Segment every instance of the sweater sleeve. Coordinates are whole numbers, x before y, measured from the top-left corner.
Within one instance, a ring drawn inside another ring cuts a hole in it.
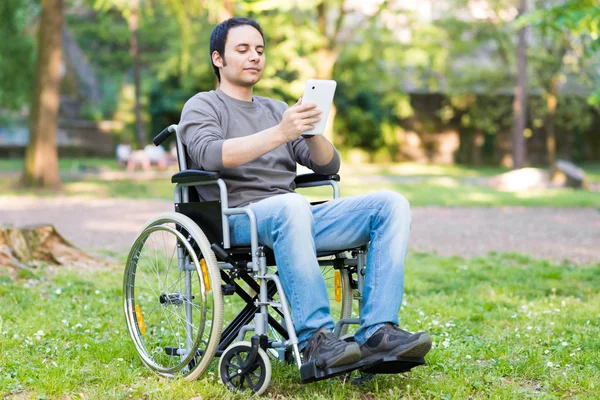
[[[303,138],[300,137],[292,142],[293,151],[297,162],[319,174],[330,175],[338,173],[341,163],[339,154],[335,148],[333,148],[334,153],[330,162],[325,165],[318,165],[311,160],[309,147]]]
[[[208,93],[200,93],[189,100],[184,106],[178,127],[184,144],[187,148],[187,152],[192,161],[201,168],[208,171],[220,171],[224,168],[222,156],[222,149],[225,139],[225,135],[219,121],[219,117],[216,109],[207,98],[210,94]]]
[[[296,162],[312,170],[316,173],[328,175],[338,173],[341,163],[339,154],[335,148],[333,148],[334,152],[332,160],[328,164],[320,166],[313,162],[310,156],[310,151],[307,144],[301,136],[291,143],[294,156]],[[288,105],[284,102],[278,101],[278,120],[281,121],[284,112],[288,109]]]

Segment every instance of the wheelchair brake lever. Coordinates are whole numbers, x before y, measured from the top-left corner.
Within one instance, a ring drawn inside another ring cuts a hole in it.
[[[228,262],[232,265],[237,265],[236,262],[225,250],[215,243],[211,244],[211,248],[217,257],[222,261]]]

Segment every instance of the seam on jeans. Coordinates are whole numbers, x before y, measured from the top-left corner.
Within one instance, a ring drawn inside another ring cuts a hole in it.
[[[369,294],[372,295],[379,291],[380,281],[380,270],[379,266],[381,265],[381,253],[382,249],[377,248],[374,252],[369,251],[373,257],[372,261],[373,265],[372,271],[373,277],[373,286]],[[376,323],[367,328],[365,335],[365,343],[380,327],[381,323]],[[371,225],[369,227],[370,234],[370,242],[376,241],[381,236],[381,232],[379,230],[380,226],[374,230]],[[382,219],[381,214],[385,206],[383,203],[377,212],[375,217],[381,226]],[[371,306],[372,312],[374,312],[374,307]],[[371,224],[374,222],[371,219]],[[374,209],[372,206],[370,209]]]
[[[300,320],[304,320],[303,316],[300,311],[301,307],[292,307],[292,313],[295,309],[296,314]],[[294,299],[293,299],[296,305],[300,304],[298,296],[296,290],[293,290],[293,295]],[[291,282],[290,281],[291,287],[295,287],[295,281],[293,273],[289,273]],[[281,226],[280,219],[280,212],[273,218],[270,220],[276,219],[279,227]],[[282,256],[284,257],[287,264],[289,265],[287,255],[287,251],[284,251]],[[275,247],[275,240],[271,240],[273,241],[273,247]],[[281,232],[278,232],[278,236],[282,234]],[[271,232],[273,232],[272,225],[271,227]],[[279,270],[279,266],[277,269]],[[288,272],[290,272],[289,270],[288,268]]]

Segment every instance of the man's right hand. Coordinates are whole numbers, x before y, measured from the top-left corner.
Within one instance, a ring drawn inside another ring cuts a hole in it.
[[[298,99],[300,100],[293,106],[287,109],[284,113],[281,121],[278,127],[281,134],[286,142],[294,140],[300,136],[305,132],[314,128],[315,124],[320,121],[321,110],[317,109],[315,104],[311,103],[302,104],[302,99]]]

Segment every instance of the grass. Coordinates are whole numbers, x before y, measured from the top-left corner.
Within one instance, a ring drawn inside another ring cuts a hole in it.
[[[499,191],[483,186],[470,184],[464,179],[488,177],[506,171],[499,168],[428,165],[404,163],[387,165],[368,164],[364,165],[344,165],[340,184],[342,195],[346,196],[387,189],[396,191],[406,196],[413,206],[516,206],[583,207],[600,207],[600,197],[599,193],[568,189],[542,189],[516,193]],[[103,180],[96,178],[87,178],[82,180],[65,180],[61,194],[69,196],[113,197],[143,199],[154,198],[168,200],[172,200],[174,187],[167,178],[150,180],[142,179]],[[0,194],[9,195],[55,196],[56,192],[27,190],[16,188],[10,178],[0,178]],[[331,198],[331,188],[323,187],[301,190],[312,200]],[[85,159],[86,165],[116,169],[116,164],[102,159]],[[600,183],[600,165],[592,165],[588,168],[590,180]],[[82,161],[63,159],[61,166],[66,172]],[[15,160],[2,160],[0,164],[3,168],[14,164]]]
[[[435,345],[427,358],[428,365],[402,375],[381,375],[359,387],[333,379],[302,386],[295,366],[273,363],[273,379],[267,393],[269,398],[328,399],[529,398],[593,398],[598,396],[600,316],[600,265],[578,266],[535,260],[516,254],[493,254],[467,261],[457,257],[441,258],[431,254],[411,253],[407,262],[404,304],[400,315],[403,327],[412,330],[425,330],[431,332]],[[84,273],[69,268],[57,269],[44,268],[22,274],[16,282],[0,274],[0,297],[2,308],[0,323],[0,398],[142,398],[163,399],[200,397],[204,399],[244,399],[249,395],[228,393],[218,381],[214,365],[208,374],[193,382],[160,378],[144,367],[138,357],[128,336],[122,309],[121,266]]]
[[[519,206],[536,207],[540,206],[553,207],[600,207],[600,194],[592,192],[588,192],[572,189],[541,189],[518,193],[504,192],[485,187],[464,184],[459,179],[448,177],[437,177],[433,178],[426,178],[420,181],[412,183],[386,183],[340,184],[342,196],[349,196],[382,190],[392,190],[402,194],[409,200],[412,206],[461,206],[465,207],[478,206],[490,207],[513,206]],[[308,197],[312,199],[324,199],[331,195],[331,190],[327,188],[312,188],[300,190]]]
[[[118,166],[117,159],[101,157],[89,157],[84,158],[59,158],[59,171],[64,172],[76,171],[82,168],[88,167],[109,170],[117,170]],[[14,158],[10,159],[0,159],[0,171],[7,172],[21,172],[23,169],[23,159]]]

